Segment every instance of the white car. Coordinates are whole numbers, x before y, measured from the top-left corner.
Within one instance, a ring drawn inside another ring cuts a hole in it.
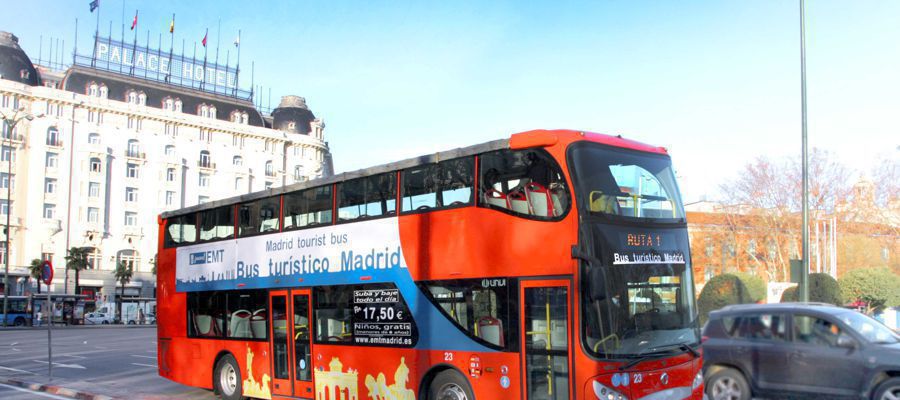
[[[110,324],[114,323],[114,315],[110,314],[98,312],[93,312],[85,315],[84,320],[86,325],[97,324]]]

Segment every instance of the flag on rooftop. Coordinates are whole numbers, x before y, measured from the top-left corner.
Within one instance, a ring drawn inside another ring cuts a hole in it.
[[[91,12],[93,13],[98,7],[99,9],[99,0],[94,0],[89,3],[90,11]]]
[[[208,31],[207,31],[204,36],[201,42],[204,48],[205,47],[207,46]]]
[[[131,30],[134,30],[136,28],[138,21],[138,15],[137,11],[136,11],[131,28]]]

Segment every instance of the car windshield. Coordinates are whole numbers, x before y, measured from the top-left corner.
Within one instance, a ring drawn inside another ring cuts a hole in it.
[[[867,340],[873,343],[880,344],[891,344],[900,342],[900,336],[882,323],[866,315],[856,312],[847,312],[839,315],[839,318]]]
[[[571,157],[576,178],[575,183],[583,205],[592,214],[625,219],[682,220],[684,216],[681,199],[675,181],[670,159],[663,155],[609,148],[598,144],[583,144],[572,148]]]
[[[690,270],[685,264],[630,264],[604,267],[587,267],[586,293],[588,302],[584,303],[586,345],[597,355],[615,358],[644,354],[663,348],[677,349],[680,344],[695,345],[699,340],[694,302],[688,297],[693,295],[689,287],[691,281]]]

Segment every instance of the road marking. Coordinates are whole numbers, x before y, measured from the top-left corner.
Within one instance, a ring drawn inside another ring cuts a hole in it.
[[[0,383],[0,387],[4,387],[31,394],[42,396],[49,398],[56,399],[70,400],[70,398],[53,395],[51,394],[34,391],[18,387],[4,384]]]
[[[87,368],[78,364],[65,364],[61,363],[53,362],[53,365],[58,366],[62,368],[84,369],[86,369]],[[47,361],[37,360],[31,360],[38,363],[47,364],[49,363]]]
[[[155,350],[148,350],[145,352],[150,353],[157,353],[157,351]]]
[[[33,372],[27,371],[18,369],[0,366],[0,369],[2,369],[17,372],[21,372],[31,374],[36,374]]]
[[[21,349],[13,348],[11,348],[11,350],[17,352],[21,352]]]
[[[79,359],[84,359],[87,357],[75,355],[62,354],[64,355],[59,355],[65,357],[69,357]]]
[[[10,346],[14,346],[18,344],[18,342],[14,342],[10,344]]]
[[[159,367],[157,365],[153,365],[137,363],[130,363],[133,365],[147,367],[155,368]]]
[[[134,357],[144,358],[153,359],[155,360],[157,358],[154,356],[136,355],[130,355]]]

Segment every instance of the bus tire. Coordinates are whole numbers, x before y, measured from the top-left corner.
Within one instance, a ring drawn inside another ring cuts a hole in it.
[[[431,382],[427,394],[427,400],[474,400],[475,398],[467,380],[462,375],[456,371],[451,369],[447,369],[438,373]]]
[[[25,326],[25,319],[21,317],[17,317],[14,321],[14,326]]]
[[[240,369],[236,360],[231,354],[226,354],[218,360],[215,366],[213,379],[215,392],[224,400],[240,400],[245,399],[242,395],[242,381]]]

